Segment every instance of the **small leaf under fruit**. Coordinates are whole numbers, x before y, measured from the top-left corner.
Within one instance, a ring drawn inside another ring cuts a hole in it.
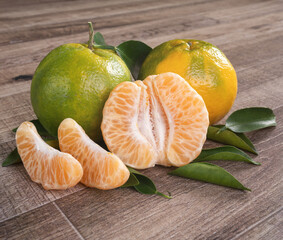
[[[131,174],[133,174],[136,178],[138,180],[139,184],[133,186],[137,191],[143,194],[151,194],[149,195],[155,194],[169,199],[172,197],[167,195],[166,195],[157,191],[156,187],[152,180],[146,176],[144,175],[132,168],[128,167],[129,170]]]
[[[21,163],[22,161],[18,153],[17,148],[15,148],[6,158],[2,164],[2,167],[6,167],[17,163]]]
[[[51,137],[55,138],[49,134],[51,133],[48,133],[48,132],[39,121],[38,119],[34,119],[36,120],[32,120],[29,122],[33,123],[36,128],[38,133],[39,133],[40,136],[45,137]],[[18,127],[16,128],[15,128],[11,131],[15,132],[17,131]]]
[[[149,53],[149,52],[153,49],[141,41],[137,41],[131,40],[122,43],[118,46],[116,47],[116,51],[118,55],[122,58],[128,67],[132,74],[135,80],[137,80],[140,69],[142,64]]]

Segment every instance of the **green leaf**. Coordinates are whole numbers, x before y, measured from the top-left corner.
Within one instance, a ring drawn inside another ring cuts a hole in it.
[[[224,147],[220,147],[211,149],[207,149],[203,150],[200,154],[193,162],[199,162],[208,161],[219,160],[238,161],[246,162],[257,165],[261,165],[261,164],[252,160],[247,154],[233,146],[222,146]]]
[[[116,51],[115,47],[111,45],[106,44],[106,43],[103,36],[100,32],[96,32],[94,35],[93,39],[94,41],[93,48],[105,49],[109,49],[115,51]]]
[[[157,190],[153,182],[147,177],[143,175],[137,174],[135,175],[140,183],[136,187],[135,185],[135,189],[141,193],[146,194],[156,194]]]
[[[246,108],[238,110],[234,112],[230,115],[226,121],[226,122],[225,126],[231,130],[238,133],[248,132],[268,127],[275,126],[276,126],[276,123],[275,116],[272,110],[268,108],[257,107],[253,107],[251,108]]]
[[[141,66],[143,62],[149,53],[149,52],[153,49],[144,43],[139,41],[130,40],[122,43],[116,47],[107,44],[104,39],[103,35],[99,32],[96,32],[93,38],[94,42],[93,47],[96,48],[105,49],[109,49],[115,51],[122,59],[124,61],[131,72],[132,76],[136,79],[137,79]]]
[[[2,164],[2,167],[4,167],[12,165],[17,163],[21,163],[22,161],[19,154],[17,150],[17,148],[15,148],[6,158]],[[44,141],[49,145],[54,148],[59,149],[59,144],[58,140],[54,139],[48,139]]]
[[[156,187],[152,180],[148,178],[148,177],[144,175],[132,168],[128,167],[129,170],[131,174],[132,174],[135,176],[139,183],[138,185],[134,185],[133,187],[139,192],[143,194],[154,194],[165,197],[170,199],[172,197],[167,195],[166,195],[157,191]]]
[[[225,144],[232,145],[234,146],[253,153],[258,154],[254,146],[250,140],[248,139],[244,133],[234,133],[234,132],[227,129],[220,132],[218,131],[225,126],[223,125],[215,125],[213,126],[209,126],[207,134],[207,138],[211,140]]]
[[[135,186],[139,184],[139,181],[138,180],[134,174],[130,173],[130,176],[127,182],[122,186],[120,187],[131,187]]]
[[[21,163],[22,162],[17,150],[17,148],[15,148],[7,157],[2,164],[2,167],[6,167],[17,163]]]
[[[93,38],[94,42],[95,43],[99,45],[107,45],[102,34],[99,32],[97,32],[95,33]]]
[[[197,163],[191,163],[184,166],[176,169],[171,172],[168,174],[173,175],[187,178],[206,182],[222,186],[238,189],[251,191],[251,190],[242,185],[239,181],[228,172],[224,169],[216,165],[208,163],[202,162],[204,163],[201,162]]]
[[[29,122],[32,122],[35,126],[40,136],[45,137],[51,137],[55,138],[48,133],[48,132],[42,125],[37,118],[36,120],[32,120]],[[18,128],[18,127],[16,128],[15,128],[11,131],[16,132]]]
[[[144,43],[139,41],[130,40],[122,43],[118,46],[116,47],[116,51],[118,55],[122,58],[128,67],[132,74],[136,81],[142,64],[149,53],[149,52],[153,49]]]

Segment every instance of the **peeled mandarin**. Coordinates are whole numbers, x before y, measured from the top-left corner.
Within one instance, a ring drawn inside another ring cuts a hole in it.
[[[167,166],[182,166],[187,164],[194,160],[200,153],[203,145],[206,139],[206,135],[209,122],[208,112],[201,96],[181,77],[174,73],[161,73],[163,74],[148,76],[144,81],[124,82],[115,87],[111,93],[103,109],[103,118],[101,128],[104,140],[109,150],[118,156],[125,164],[134,168],[141,169],[152,167],[156,164]]]

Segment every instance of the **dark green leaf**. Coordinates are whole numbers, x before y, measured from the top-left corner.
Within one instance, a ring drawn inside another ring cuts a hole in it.
[[[149,53],[149,52],[153,49],[144,43],[139,41],[130,40],[123,43],[116,47],[116,51],[118,55],[122,58],[130,70],[135,80],[137,80],[138,74],[140,70],[142,64],[145,59]]]
[[[156,194],[157,190],[153,182],[147,177],[143,175],[137,174],[135,174],[136,177],[140,183],[141,184],[136,185],[135,188],[135,189],[141,193],[146,194]]]
[[[250,191],[250,189],[249,189],[244,186],[234,177],[228,172],[222,168],[216,165],[208,163],[201,162],[197,163],[191,163],[184,166],[176,169],[168,174],[187,178],[206,182],[227,187],[243,190],[246,190]]]
[[[251,141],[247,138],[245,134],[241,133],[235,133],[227,129],[223,131],[218,133],[219,129],[223,128],[224,125],[216,125],[214,126],[209,126],[207,134],[207,138],[211,140],[225,144],[232,145],[234,146],[253,153],[257,155],[257,152],[254,146]]]
[[[260,165],[260,163],[253,161],[247,154],[240,150],[234,147],[230,146],[223,146],[225,147],[221,147],[210,149],[208,149],[202,150],[201,154],[193,161],[195,162],[199,162],[208,161],[219,160],[238,161],[246,162],[251,163],[256,165]]]
[[[228,118],[225,125],[226,127],[235,132],[240,133],[252,131],[272,126],[276,126],[275,116],[272,110],[268,108],[257,107],[254,107],[250,108],[246,108],[238,110],[232,113]]]
[[[120,187],[131,187],[135,186],[139,184],[139,181],[138,180],[134,174],[130,173],[130,176],[127,182],[122,186]]]
[[[35,126],[40,136],[45,137],[54,137],[52,136],[48,133],[48,132],[42,125],[37,118],[36,120],[32,120],[29,122],[32,122]],[[11,131],[15,132],[17,131],[18,127],[14,129]]]
[[[7,157],[2,164],[2,167],[6,167],[17,163],[21,163],[22,162],[17,150],[17,148],[15,148]]]
[[[99,32],[97,32],[95,33],[93,39],[95,44],[96,43],[98,45],[107,45],[102,34]]]
[[[148,178],[148,177],[144,175],[132,168],[128,167],[129,170],[131,174],[132,174],[136,177],[139,182],[139,184],[134,186],[135,189],[139,192],[143,194],[156,194],[160,196],[162,196],[166,198],[171,198],[171,197],[157,191],[156,187],[152,180]]]

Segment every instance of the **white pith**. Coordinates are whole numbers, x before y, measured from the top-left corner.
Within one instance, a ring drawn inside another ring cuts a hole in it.
[[[151,76],[153,81],[148,81],[140,82],[139,86],[140,85],[144,85],[143,86],[146,90],[144,93],[146,97],[142,98],[148,100],[143,103],[147,106],[148,110],[148,114],[143,115],[143,113],[139,111],[139,119],[143,119],[138,122],[138,126],[141,132],[151,144],[154,149],[156,153],[155,164],[168,165],[168,160],[166,152],[167,146],[169,135],[170,128],[169,127],[171,117],[169,113],[165,110],[156,92],[156,88],[154,85],[154,80],[155,76]],[[151,124],[144,124],[149,123]]]

